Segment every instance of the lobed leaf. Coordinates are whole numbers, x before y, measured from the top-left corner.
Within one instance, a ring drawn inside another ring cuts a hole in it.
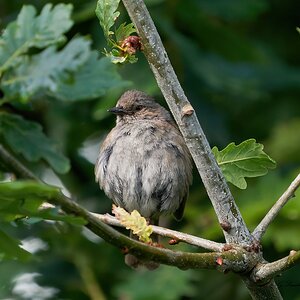
[[[11,98],[12,99],[20,97],[25,102],[29,100],[32,96],[38,92],[50,92],[55,94],[60,83],[69,81],[73,82],[72,77],[72,73],[77,71],[79,67],[83,65],[88,60],[91,53],[90,50],[90,42],[82,37],[72,39],[62,50],[58,52],[55,46],[48,47],[40,53],[30,57],[25,55],[23,58],[23,62],[12,70],[5,73],[2,83],[2,88],[7,98]]]
[[[28,51],[31,47],[42,48],[50,45],[59,44],[65,41],[64,33],[69,30],[73,23],[70,17],[73,5],[59,4],[53,7],[51,4],[46,4],[38,17],[36,14],[36,9],[32,6],[23,6],[23,7],[16,21],[9,24],[4,31],[2,36],[0,39],[0,74],[4,72],[4,71],[18,63],[22,62],[20,56]]]
[[[104,48],[104,54],[110,59],[112,63],[117,64],[128,63],[135,63],[138,59],[134,54],[137,50],[141,50],[141,46],[131,42],[123,43],[132,33],[136,32],[133,23],[126,24],[126,22],[121,24],[115,31],[116,32],[110,30],[120,13],[117,10],[120,0],[98,0],[97,5],[95,12],[98,18],[106,39],[111,49],[108,51]],[[111,36],[115,35],[115,37]]]
[[[131,35],[131,34],[136,32],[136,30],[133,24],[134,23],[130,23],[126,25],[126,23],[122,23],[118,28],[115,33],[116,41],[119,42],[123,41],[126,38]]]
[[[1,201],[13,201],[16,199],[35,198],[40,198],[42,202],[54,197],[59,194],[59,188],[51,186],[33,181],[23,181],[19,180],[21,181],[16,181],[0,183],[0,197]],[[0,207],[1,210],[1,204]]]
[[[241,189],[245,189],[247,185],[245,177],[256,177],[264,175],[268,172],[268,169],[273,169],[276,165],[275,161],[268,156],[263,150],[263,145],[258,143],[257,144],[255,139],[250,139],[245,141],[238,145],[231,143],[225,148],[220,152],[216,146],[212,150],[221,169],[226,179],[226,180],[230,182],[236,186]]]
[[[150,235],[152,234],[153,230],[151,225],[148,225],[146,219],[140,215],[140,213],[136,210],[135,210],[130,213],[129,213],[124,209],[120,207],[113,205],[113,209],[112,211],[116,217],[121,223],[123,225],[128,229],[132,230],[133,234],[137,235],[138,236],[140,241],[147,243],[148,243],[152,242]]]
[[[120,0],[98,0],[95,12],[97,17],[98,17],[100,24],[103,30],[105,36],[108,41],[113,33],[113,31],[110,31],[111,28],[120,14],[117,10]]]
[[[85,64],[78,68],[77,72],[73,76],[73,82],[64,81],[60,81],[57,85],[57,89],[53,97],[66,101],[75,101],[87,99],[93,99],[104,95],[108,89],[113,88],[123,87],[128,85],[128,82],[123,81],[118,73],[116,68],[111,64],[109,59],[105,57],[100,59],[98,54],[96,51],[92,51],[91,54]]]
[[[0,112],[0,136],[2,136],[14,152],[22,154],[28,161],[37,161],[41,159],[46,160],[55,171],[59,173],[66,173],[70,168],[69,160],[64,156],[58,152],[52,141],[42,132],[42,127],[37,123],[28,121],[17,115]]]

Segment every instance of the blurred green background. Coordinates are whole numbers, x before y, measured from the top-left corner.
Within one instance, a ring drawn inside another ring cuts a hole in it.
[[[254,228],[274,201],[279,197],[300,169],[300,36],[296,29],[299,24],[300,1],[294,0],[283,1],[277,0],[147,0],[147,5],[160,33],[172,63],[187,95],[195,109],[211,145],[222,148],[232,141],[238,143],[249,138],[254,138],[265,145],[265,151],[277,161],[278,167],[263,177],[248,180],[248,188],[242,191],[230,186],[250,230]],[[20,225],[9,232],[22,240],[35,255],[33,260],[26,264],[15,261],[2,261],[0,271],[0,299],[95,299],[144,300],[209,299],[228,299],[244,300],[251,299],[241,281],[232,274],[221,274],[215,271],[197,270],[185,270],[164,266],[153,272],[135,272],[125,266],[121,252],[86,230],[68,225],[50,222]],[[114,105],[121,93],[130,88],[140,89],[149,93],[163,103],[162,97],[143,55],[139,54],[138,64],[117,67],[128,88],[117,86],[98,99],[87,99],[75,102],[61,102],[45,96],[35,99],[32,110],[23,112],[26,118],[40,122],[45,131],[71,160],[71,172],[58,178],[52,171],[43,172],[44,179],[64,186],[80,204],[92,211],[103,213],[111,211],[111,201],[107,199],[94,181],[93,166],[101,140],[114,125],[115,119],[105,111]],[[169,218],[163,219],[164,226],[219,241],[223,240],[215,215],[197,172],[192,186],[183,221],[178,223]],[[300,196],[298,195],[282,211],[270,228],[263,241],[265,259],[271,261],[288,254],[290,249],[300,249]],[[96,1],[70,0],[74,7],[73,14],[74,25],[67,35],[69,39],[77,35],[89,35],[94,49],[101,52],[105,44],[102,32],[94,12]],[[39,10],[47,3],[59,3],[59,1],[36,1],[0,0],[0,31],[16,18],[23,4],[32,4]],[[300,267],[296,266],[276,279],[284,298],[291,300],[300,299]],[[199,251],[193,247],[179,244],[176,249]],[[126,13],[121,6],[121,19],[126,19]]]

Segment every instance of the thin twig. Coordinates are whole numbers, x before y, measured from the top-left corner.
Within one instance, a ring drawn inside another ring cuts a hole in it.
[[[206,137],[203,132],[193,108],[185,95],[172,66],[155,26],[143,1],[141,0],[122,0],[126,8],[131,19],[134,24],[141,39],[145,55],[153,72],[157,82],[181,131],[197,167],[203,183],[214,208],[225,237],[227,243],[252,244],[253,239],[244,221],[229,189],[228,185],[216,161]]]
[[[216,242],[201,238],[188,234],[172,230],[165,228],[159,226],[151,225],[153,229],[153,233],[157,234],[161,236],[168,237],[174,239],[179,242],[183,242],[199,247],[210,250],[215,251],[221,252],[224,248],[225,244]],[[124,227],[119,221],[118,219],[108,214],[99,214],[93,213],[93,215],[103,222],[109,225],[121,227]]]
[[[223,243],[219,243],[209,240],[198,237],[188,234],[155,225],[151,225],[153,230],[153,233],[157,234],[161,236],[168,237],[176,240],[176,243],[182,242],[208,250],[220,252],[224,250],[225,244]],[[94,213],[90,212],[101,221],[108,225],[119,227],[124,227],[117,218],[107,213],[103,214]],[[47,203],[43,203],[40,208],[41,210],[45,209],[49,209],[51,207],[55,207],[51,204]]]
[[[288,188],[277,201],[265,216],[253,232],[253,237],[259,241],[262,237],[263,235],[266,231],[268,227],[272,222],[278,214],[284,205],[293,197],[294,197],[295,192],[300,185],[300,172],[298,175],[293,181]]]
[[[289,255],[283,258],[273,262],[264,264],[263,265],[259,265],[252,271],[252,275],[251,275],[254,282],[256,282],[263,283],[268,281],[276,276],[281,274],[284,271],[293,267],[297,264],[300,264],[300,251],[296,251],[292,250]]]

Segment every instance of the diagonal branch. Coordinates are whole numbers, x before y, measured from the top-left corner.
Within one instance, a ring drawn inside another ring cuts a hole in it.
[[[298,175],[293,181],[288,188],[269,211],[255,229],[252,234],[255,239],[260,240],[266,231],[268,227],[272,222],[278,214],[284,205],[293,197],[294,197],[295,192],[298,188],[300,185],[300,172]]]
[[[3,164],[9,170],[13,170],[16,175],[20,178],[24,178],[31,179],[38,181],[40,180],[29,170],[18,160],[7,151],[1,143],[0,145],[0,157]]]
[[[219,222],[222,228],[227,243],[235,243],[241,245],[245,245],[253,244],[254,240],[247,227],[236,204],[222,173],[217,163],[202,129],[197,118],[193,108],[187,99],[174,71],[170,62],[159,35],[146,7],[143,0],[122,0],[125,7],[140,36],[144,51],[145,56],[153,72],[157,82],[179,127],[196,165],[202,180],[215,211]],[[258,288],[248,277],[243,278],[253,299],[282,299],[279,291],[274,281],[271,280],[268,286],[263,289]]]
[[[251,276],[254,282],[256,282],[263,283],[268,281],[276,276],[281,274],[284,271],[293,267],[297,264],[299,265],[300,263],[300,251],[296,251],[292,250],[289,255],[283,258],[273,262],[257,266],[252,272]]]
[[[181,131],[197,167],[209,197],[213,205],[219,221],[223,230],[225,238],[227,243],[251,244],[253,239],[248,229],[245,224],[222,173],[217,163],[195,113],[184,92],[179,82],[167,55],[159,35],[146,7],[142,0],[123,0],[123,3],[127,10],[130,17],[136,28],[141,40],[144,49],[144,53],[148,61],[160,88]]]

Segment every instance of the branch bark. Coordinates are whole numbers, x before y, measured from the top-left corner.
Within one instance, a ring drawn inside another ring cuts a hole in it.
[[[182,268],[196,268],[228,270],[243,273],[242,277],[248,288],[253,299],[282,299],[273,278],[278,270],[283,270],[300,260],[293,258],[292,264],[289,258],[265,265],[257,253],[247,251],[241,246],[252,245],[254,241],[242,217],[221,171],[217,164],[210,147],[192,107],[188,101],[180,85],[152,20],[143,1],[139,0],[122,0],[140,36],[145,50],[144,52],[160,88],[186,141],[216,213],[227,243],[239,245],[227,251],[208,253],[189,253],[154,247],[129,238],[101,221],[93,214],[62,194],[50,200],[52,204],[60,206],[66,213],[81,216],[89,223],[85,226],[108,242],[120,248],[133,254],[141,259],[149,260]],[[4,148],[0,146],[0,155],[4,159],[4,163],[10,165],[19,176],[39,180],[30,172],[26,172],[26,167],[17,161],[10,160]],[[256,279],[270,280],[262,287],[257,284]],[[259,260],[262,265],[256,265]],[[255,272],[249,272],[254,268]]]
[[[181,86],[173,69],[156,28],[145,5],[143,0],[122,0],[125,7],[140,36],[146,58],[155,77],[159,87],[176,121],[190,151],[217,216],[225,237],[227,243],[235,243],[241,245],[250,245],[255,242],[246,225],[236,204],[223,175],[216,161],[194,111],[186,96]],[[262,289],[253,283],[249,277],[242,277],[253,299],[282,299],[279,291],[274,281],[271,280],[268,287]]]
[[[65,213],[79,216],[87,221],[86,227],[109,243],[117,247],[126,252],[130,252],[142,260],[147,260],[169,265],[176,266],[183,269],[195,268],[210,269],[216,269],[224,272],[231,271],[240,273],[248,271],[254,267],[257,261],[254,253],[250,253],[241,247],[237,246],[231,247],[228,251],[207,253],[194,253],[177,251],[173,251],[169,249],[154,247],[150,245],[134,240],[119,232],[110,226],[100,221],[98,216],[88,211],[62,193],[59,193],[56,197],[48,200],[48,202],[61,208]],[[22,174],[22,178],[33,179],[42,182],[0,144],[0,160],[11,170],[17,174]]]
[[[6,150],[2,144],[0,144],[0,154],[1,160],[5,167],[9,170],[11,169],[14,170],[15,176],[16,174],[19,178],[23,178],[32,179],[37,181],[41,181],[29,170],[19,161],[15,158]]]
[[[266,231],[268,227],[272,222],[286,203],[293,197],[296,191],[300,185],[300,172],[298,175],[293,181],[288,188],[278,200],[266,215],[255,229],[252,234],[257,240],[261,240],[261,239],[263,235]]]
[[[207,253],[194,253],[177,251],[173,251],[169,249],[155,247],[132,239],[119,232],[101,221],[94,215],[67,197],[60,193],[58,196],[49,200],[49,202],[60,207],[66,213],[82,217],[88,222],[85,226],[97,235],[101,237],[109,243],[119,248],[125,252],[130,252],[142,260],[151,261],[174,266],[184,269],[194,268],[211,269],[217,269],[223,271],[246,272],[253,268],[256,263],[256,256],[252,253],[250,253],[241,247],[233,248],[227,251]]]
[[[245,245],[252,245],[253,239],[243,219],[231,193],[223,175],[216,161],[194,111],[185,94],[172,67],[159,35],[146,7],[142,0],[123,0],[123,3],[126,8],[131,19],[134,24],[141,39],[145,55],[153,72],[157,82],[182,133],[188,147],[194,160],[200,175],[216,213],[227,243],[237,243]]]
[[[295,265],[300,263],[300,251],[296,251],[292,250],[289,255],[283,258],[273,262],[264,264],[262,265],[257,265],[252,272],[252,281],[260,283],[264,283],[268,281],[276,276],[280,275],[282,272],[295,266]]]
[[[188,234],[172,230],[165,228],[159,226],[151,225],[153,229],[153,233],[157,234],[161,236],[168,237],[174,239],[179,242],[184,242],[189,244],[195,246],[214,251],[220,252],[224,250],[225,244],[212,241],[198,237]],[[124,227],[119,221],[118,219],[108,214],[99,214],[93,213],[93,215],[99,219],[101,221],[109,225],[121,227]]]

